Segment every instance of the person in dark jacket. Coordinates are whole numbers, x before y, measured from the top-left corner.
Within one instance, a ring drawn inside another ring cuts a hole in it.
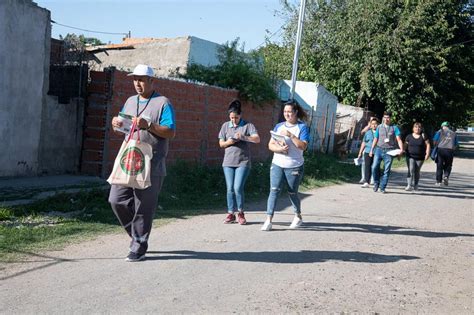
[[[436,185],[441,186],[442,181],[446,187],[448,185],[450,176],[452,168],[454,153],[455,150],[458,145],[458,141],[456,133],[449,128],[449,123],[446,121],[441,124],[441,129],[434,135],[433,140],[434,145],[437,146],[438,150],[436,161],[437,166],[436,175]]]

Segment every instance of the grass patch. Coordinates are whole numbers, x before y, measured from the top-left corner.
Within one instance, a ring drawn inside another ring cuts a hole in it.
[[[68,243],[75,242],[104,233],[122,230],[107,201],[108,190],[94,189],[73,194],[63,193],[31,204],[11,207],[0,207],[0,255],[3,261],[10,261],[23,252],[32,252],[48,249],[59,249]],[[178,218],[184,218],[195,215],[222,212],[226,209],[225,181],[221,166],[209,167],[182,162],[178,162],[168,168],[168,175],[159,199],[159,209],[156,213],[155,227]],[[321,154],[306,154],[305,159],[305,174],[302,186],[304,190],[355,180],[360,174],[360,169],[352,164],[343,163],[334,156]],[[269,190],[269,177],[270,161],[254,163],[245,188],[247,201],[257,201],[267,197]]]

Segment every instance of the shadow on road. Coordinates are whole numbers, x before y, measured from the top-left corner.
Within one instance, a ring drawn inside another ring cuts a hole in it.
[[[474,234],[459,233],[451,232],[438,232],[418,230],[405,227],[393,226],[387,226],[366,224],[344,223],[306,222],[301,227],[301,228],[294,231],[303,231],[307,230],[322,231],[347,232],[373,233],[390,235],[392,234],[410,236],[416,236],[430,238],[461,237],[474,237]],[[285,231],[284,229],[279,231]]]
[[[30,252],[12,249],[11,251],[21,254],[26,257],[34,257],[37,259],[24,259],[16,261],[11,260],[7,261],[0,260],[0,263],[10,264],[14,263],[18,264],[19,263],[43,263],[45,264],[36,267],[17,272],[7,276],[0,277],[0,281],[15,277],[31,272],[38,270],[44,269],[64,262],[68,263],[78,262],[82,260],[114,260],[116,259],[123,260],[123,258],[116,258],[118,257],[110,258],[100,258],[102,257],[90,258],[68,259]]]
[[[366,263],[390,263],[402,260],[409,260],[418,259],[420,257],[403,255],[386,255],[355,251],[318,251],[306,250],[294,252],[286,251],[245,252],[203,252],[184,250],[178,250],[176,251],[149,251],[148,254],[156,254],[156,256],[147,256],[147,260],[179,260],[186,259],[209,260],[241,261],[252,262],[293,264],[312,263],[317,263],[329,261],[337,261]]]

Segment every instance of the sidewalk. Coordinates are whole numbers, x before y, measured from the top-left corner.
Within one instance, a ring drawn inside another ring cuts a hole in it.
[[[377,193],[354,184],[326,187],[301,194],[304,225],[298,230],[288,230],[293,214],[288,207],[281,208],[275,216],[273,232],[261,232],[260,227],[265,217],[265,202],[251,206],[256,210],[247,212],[248,226],[222,224],[225,214],[199,216],[180,220],[153,229],[146,261],[138,263],[128,263],[123,260],[127,252],[128,239],[125,233],[103,236],[93,241],[70,246],[62,251],[30,255],[29,261],[19,261],[7,264],[0,261],[0,313],[150,313],[171,314],[182,313],[205,314],[254,313],[262,314],[289,313],[306,313],[455,314],[472,314],[474,289],[474,224],[473,219],[474,181],[474,165],[469,153],[455,159],[449,187],[434,187],[434,162],[423,165],[420,192],[404,192],[405,169],[395,170],[385,194]]]
[[[58,175],[56,176],[24,177],[12,178],[4,178],[0,179],[0,206],[10,206],[30,203],[42,199],[50,197],[58,193],[65,192],[74,193],[83,190],[104,187],[108,185],[104,179],[92,176],[76,175]]]

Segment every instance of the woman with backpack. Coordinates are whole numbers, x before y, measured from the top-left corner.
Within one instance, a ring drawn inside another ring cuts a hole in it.
[[[446,121],[441,124],[441,129],[437,132],[433,138],[433,142],[437,149],[437,156],[435,160],[437,165],[436,174],[436,186],[441,186],[442,180],[444,184],[447,187],[449,182],[449,177],[451,173],[452,167],[453,162],[454,152],[458,146],[458,141],[457,137],[456,132],[449,128],[449,123]]]

